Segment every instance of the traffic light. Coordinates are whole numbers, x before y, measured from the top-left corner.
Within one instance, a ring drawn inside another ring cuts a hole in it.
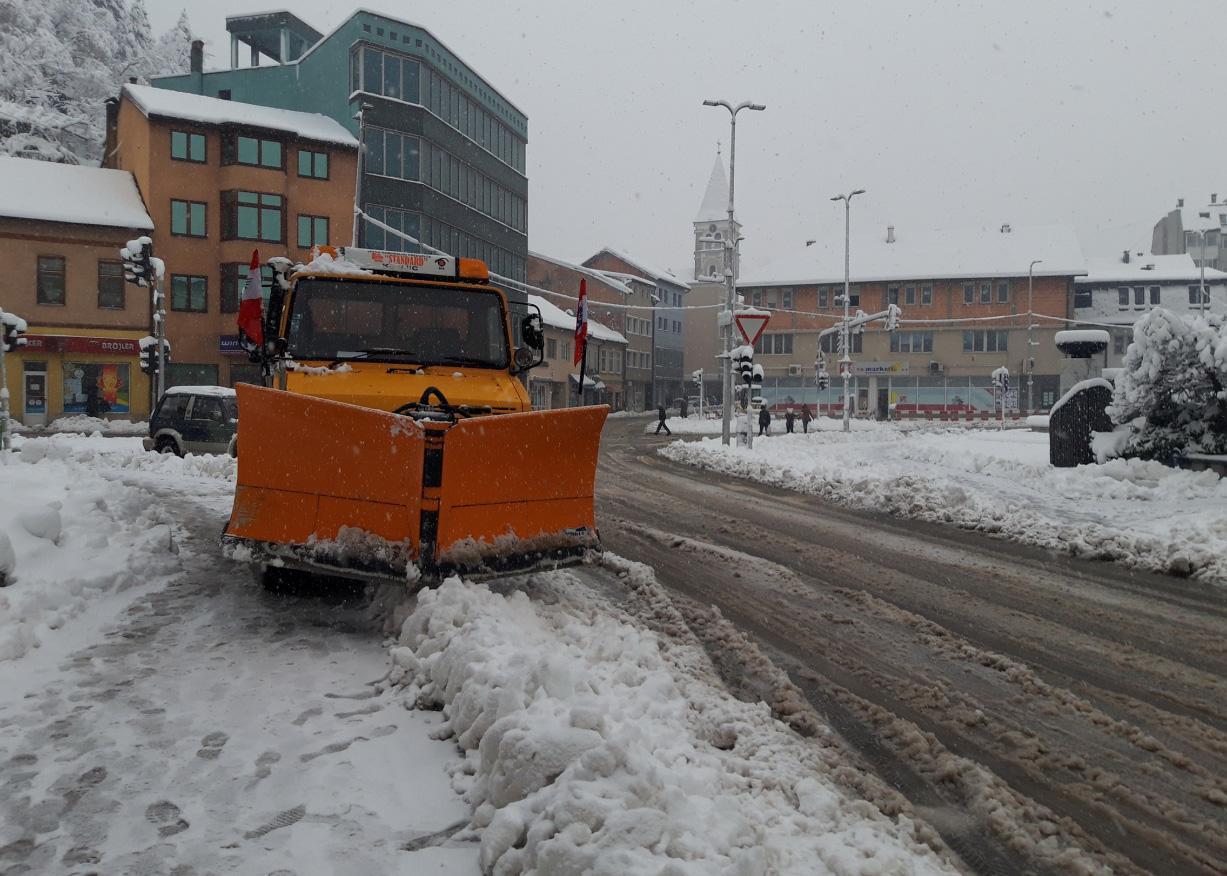
[[[157,374],[159,365],[158,358],[157,339],[151,336],[145,336],[138,341],[140,349],[139,360],[141,371],[152,376]],[[168,364],[171,360],[171,345],[169,340],[163,339],[163,357]]]
[[[698,369],[692,373],[692,380],[698,387],[703,385],[703,369]]]
[[[991,375],[992,384],[1000,393],[1004,394],[1009,391],[1010,381],[1010,377],[1008,369],[1003,366],[994,370]]]
[[[8,353],[19,347],[26,345],[26,340],[23,336],[28,328],[25,320],[11,313],[0,311],[0,323],[3,329],[2,343],[4,352]]]
[[[815,361],[816,375],[816,382],[818,390],[826,390],[830,385],[830,378],[825,365],[825,361],[821,356]]]
[[[148,287],[154,284],[154,272],[152,240],[147,235],[128,242],[128,245],[120,250],[121,257],[123,261],[124,276],[126,281],[144,287]]]
[[[733,351],[735,365],[740,375],[742,382],[748,385],[752,382],[753,372],[754,367],[753,362],[754,348],[749,345],[744,345]]]
[[[885,328],[892,332],[898,329],[899,320],[902,313],[900,307],[896,304],[889,304],[887,310],[887,315],[885,321]]]

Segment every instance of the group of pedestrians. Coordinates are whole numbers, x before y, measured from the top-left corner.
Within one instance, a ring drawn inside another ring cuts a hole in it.
[[[785,409],[784,417],[786,432],[793,433],[796,420],[800,420],[804,433],[808,433],[808,426],[815,419],[808,406],[802,405],[798,416],[793,406]],[[770,434],[770,427],[772,419],[769,409],[764,405],[760,410],[758,421],[760,436]]]

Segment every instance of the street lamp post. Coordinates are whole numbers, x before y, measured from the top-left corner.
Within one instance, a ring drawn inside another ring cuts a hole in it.
[[[725,244],[726,316],[724,353],[722,369],[723,381],[722,396],[722,445],[730,445],[732,401],[733,395],[731,357],[733,334],[733,313],[735,306],[735,269],[737,258],[739,236],[736,232],[734,216],[735,152],[736,115],[743,109],[758,111],[765,110],[766,106],[746,101],[734,106],[724,100],[704,100],[703,106],[722,106],[730,112],[731,120],[728,219],[728,227]]]
[[[1027,361],[1026,359],[1028,396],[1027,403],[1028,413],[1032,413],[1034,409],[1033,402],[1033,381],[1034,359],[1033,351],[1035,344],[1033,340],[1034,319],[1033,306],[1033,270],[1035,265],[1042,263],[1041,259],[1031,260],[1028,271],[1028,323],[1027,346]]]
[[[850,205],[853,196],[865,193],[865,189],[858,189],[846,194],[838,195],[831,198],[832,201],[843,201],[845,205],[845,276],[843,296],[844,317],[841,325],[840,338],[842,353],[840,364],[844,393],[843,418],[843,432],[850,432],[850,408],[851,404],[850,393],[851,364],[850,349],[851,343],[849,326],[850,310]]]
[[[1205,282],[1206,244],[1207,227],[1204,224],[1201,230],[1201,255],[1200,264],[1199,315],[1204,319],[1207,300],[1207,292]],[[1198,217],[1210,221],[1210,212],[1201,212]]]

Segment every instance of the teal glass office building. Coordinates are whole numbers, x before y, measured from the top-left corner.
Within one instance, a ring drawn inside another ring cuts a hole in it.
[[[358,200],[366,214],[450,254],[483,259],[494,272],[523,282],[527,255],[527,116],[422,26],[359,9],[329,34],[321,34],[287,11],[227,18],[230,41],[230,69],[157,78],[154,86],[267,106],[325,114],[342,124],[365,142],[364,167],[359,183]],[[358,245],[414,252],[415,246],[364,220],[358,230]],[[349,244],[350,232],[346,228],[331,243]],[[239,66],[245,52],[249,62],[261,66]]]

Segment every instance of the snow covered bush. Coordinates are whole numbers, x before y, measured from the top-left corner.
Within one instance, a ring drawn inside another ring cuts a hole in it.
[[[1134,339],[1126,354],[1121,373],[1116,382],[1109,414],[1117,424],[1133,424],[1134,430],[1126,445],[1126,454],[1164,461],[1179,452],[1227,453],[1227,326],[1221,320],[1182,316],[1157,307],[1134,325]]]

